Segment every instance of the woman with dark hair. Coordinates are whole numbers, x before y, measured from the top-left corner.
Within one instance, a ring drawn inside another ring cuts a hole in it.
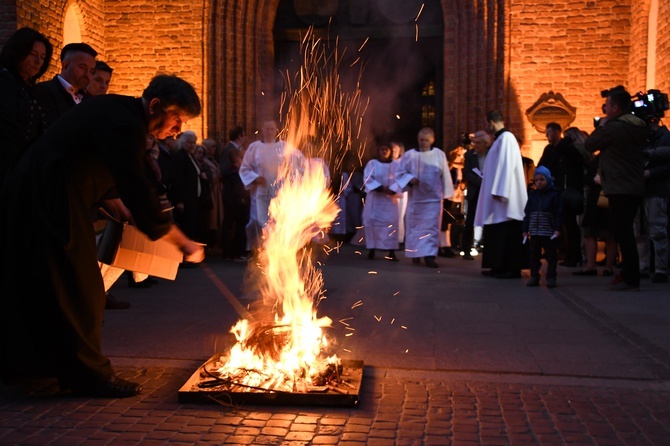
[[[0,139],[3,147],[0,151],[0,185],[4,180],[6,174],[26,148],[43,133],[44,129],[43,117],[39,106],[33,99],[31,91],[37,79],[45,73],[49,66],[53,51],[52,45],[45,36],[32,28],[24,27],[13,33],[6,42],[0,51],[0,106]]]

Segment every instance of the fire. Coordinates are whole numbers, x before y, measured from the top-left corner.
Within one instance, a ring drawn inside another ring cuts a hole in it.
[[[216,364],[216,379],[224,380],[242,391],[265,390],[270,391],[307,392],[337,379],[341,368],[341,362],[337,355],[328,355],[329,343],[323,330],[332,326],[332,319],[317,316],[316,306],[324,296],[322,273],[315,265],[312,250],[340,212],[330,188],[329,165],[337,170],[360,130],[362,111],[359,92],[345,94],[339,86],[337,50],[332,56],[326,54],[325,46],[309,31],[303,42],[303,64],[292,83],[287,77],[287,84],[299,87],[283,100],[287,115],[283,134],[286,140],[283,160],[275,186],[277,194],[270,204],[268,225],[263,229],[262,244],[256,254],[254,284],[263,300],[256,305],[255,317],[239,320],[231,330],[237,342]]]
[[[261,313],[261,318],[253,321],[245,319],[239,321],[231,330],[238,342],[230,352],[228,361],[218,372],[227,375],[240,375],[243,385],[288,391],[304,391],[315,383],[332,365],[337,366],[340,360],[335,356],[321,357],[329,345],[322,329],[333,325],[329,317],[318,317],[315,307],[322,294],[323,280],[321,273],[312,262],[310,242],[321,230],[329,227],[339,211],[329,190],[323,168],[316,162],[309,160],[304,166],[293,166],[293,173],[285,176],[277,195],[270,205],[270,221],[264,230],[263,247],[259,250],[257,266],[262,273],[259,290],[263,298],[263,308],[271,309],[272,319]]]

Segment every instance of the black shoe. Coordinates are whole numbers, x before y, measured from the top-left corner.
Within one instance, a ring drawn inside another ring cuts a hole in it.
[[[481,271],[481,275],[489,277],[495,277],[500,272],[493,269],[489,269],[491,270],[483,270]]]
[[[107,293],[106,296],[105,309],[125,309],[129,308],[131,304],[129,302],[121,301],[116,300],[111,293]]]
[[[440,247],[438,251],[438,256],[448,258],[452,258],[456,256],[456,255],[450,247]]]
[[[115,375],[111,375],[108,379],[86,382],[69,383],[61,380],[61,388],[68,388],[72,390],[72,395],[105,398],[123,398],[135,396],[141,393],[142,387],[138,384],[121,378]]]
[[[397,262],[399,261],[397,257],[396,256],[395,251],[391,250],[385,258],[385,259],[390,261]]]
[[[527,287],[535,287],[539,286],[540,282],[539,278],[537,277],[531,277],[526,284]]]
[[[433,256],[426,256],[425,258],[424,256],[424,261],[427,267],[432,268],[438,268],[439,266],[435,261]]]
[[[655,273],[651,281],[653,283],[666,283],[668,282],[668,278],[667,274],[661,273]]]
[[[370,249],[367,256],[369,260],[370,259],[371,260],[375,258],[375,249]]]
[[[468,252],[467,252],[462,256],[463,260],[474,260],[474,257]]]
[[[128,274],[128,286],[131,288],[149,288],[152,286],[153,282],[149,280],[149,278],[139,282],[135,281],[132,274]]]

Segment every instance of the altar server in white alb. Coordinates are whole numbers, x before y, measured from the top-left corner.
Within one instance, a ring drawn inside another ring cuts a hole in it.
[[[516,138],[505,126],[502,114],[498,111],[491,111],[486,114],[488,132],[494,134],[495,140],[487,155],[484,167],[482,182],[479,194],[474,225],[483,227],[483,240],[484,250],[482,260],[482,268],[489,268],[481,274],[498,278],[519,278],[522,265],[523,242],[522,225],[524,217],[524,208],[527,201],[527,190],[520,149]]]
[[[258,245],[262,231],[269,218],[268,214],[270,201],[275,197],[280,187],[280,170],[286,161],[290,167],[301,168],[304,158],[301,152],[297,149],[293,149],[289,153],[286,149],[284,141],[278,140],[278,126],[275,120],[268,120],[263,123],[262,132],[262,139],[251,143],[245,153],[239,170],[239,174],[245,188],[250,191],[250,217],[247,226],[247,238],[250,248],[254,249]]]
[[[395,251],[399,249],[399,233],[398,229],[399,217],[399,211],[397,202],[402,193],[395,180],[395,174],[399,163],[393,163],[392,151],[389,145],[381,144],[378,149],[378,157],[369,161],[366,165],[364,171],[364,177],[366,197],[362,216],[365,236],[365,243],[368,250],[368,259],[374,259],[376,250],[387,250],[388,254],[385,258],[391,261],[398,261]]]
[[[425,126],[418,133],[418,147],[407,151],[402,157],[396,176],[396,180],[401,189],[408,192],[408,200],[405,221],[406,226],[405,243],[405,253],[406,257],[412,258],[414,263],[420,263],[420,257],[424,258],[426,266],[433,268],[439,267],[435,260],[439,247],[439,237],[443,204],[443,200],[452,197],[454,193],[452,181],[445,153],[438,148],[432,146],[435,138],[433,130]]]

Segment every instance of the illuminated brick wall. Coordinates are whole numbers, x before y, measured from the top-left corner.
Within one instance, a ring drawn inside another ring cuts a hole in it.
[[[444,113],[443,130],[446,148],[457,140],[458,131],[480,129],[486,109],[499,108],[506,114],[508,126],[523,140],[524,150],[530,154],[546,143],[543,135],[533,129],[524,112],[544,93],[551,91],[562,94],[571,105],[577,108],[576,126],[590,131],[592,117],[600,113],[600,91],[621,83],[633,91],[645,88],[648,20],[651,0],[546,1],[532,0],[443,0],[444,26]],[[48,35],[56,47],[56,58],[62,43],[63,17],[67,6],[73,5],[78,12],[83,38],[100,52],[100,57],[115,68],[111,92],[139,95],[152,76],[158,73],[175,73],[190,81],[203,99],[204,115],[187,126],[202,136],[212,136],[224,140],[230,127],[241,123],[251,134],[263,119],[276,116],[277,98],[271,96],[278,80],[273,68],[274,61],[272,31],[278,0],[200,0],[194,1],[158,0],[49,0],[0,1],[0,42],[19,26],[33,26]],[[670,29],[665,18],[670,17],[670,0],[659,0],[655,88],[670,91]],[[47,76],[53,75],[59,68],[57,61]]]

